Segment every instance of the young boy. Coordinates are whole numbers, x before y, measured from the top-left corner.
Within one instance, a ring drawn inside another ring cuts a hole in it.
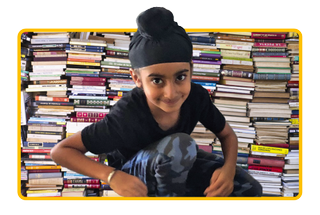
[[[242,169],[236,167],[237,151],[237,138],[223,116],[213,104],[206,90],[199,85],[191,83],[192,69],[192,44],[184,29],[173,21],[173,13],[163,8],[152,8],[140,14],[137,19],[138,29],[131,41],[129,51],[129,57],[132,67],[130,73],[137,87],[120,100],[104,119],[63,140],[52,149],[51,156],[55,162],[75,171],[94,178],[98,178],[108,183],[113,190],[122,196],[260,196],[262,192],[261,185]],[[217,135],[222,144],[224,159],[198,149],[194,140],[189,136],[198,121]],[[83,154],[88,151],[98,154],[107,153],[110,166],[105,165],[92,161]]]

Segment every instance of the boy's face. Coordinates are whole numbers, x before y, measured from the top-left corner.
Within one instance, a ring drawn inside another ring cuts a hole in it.
[[[187,98],[190,92],[191,86],[191,72],[190,63],[184,62],[179,63],[167,63],[157,64],[145,67],[139,69],[139,74],[137,74],[132,70],[130,69],[131,75],[137,86],[143,88],[146,96],[149,107],[152,113],[158,113],[162,111],[168,113],[172,113],[180,110],[181,106]]]

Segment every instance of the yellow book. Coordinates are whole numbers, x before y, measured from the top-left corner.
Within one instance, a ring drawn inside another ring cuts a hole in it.
[[[57,165],[55,166],[26,166],[26,170],[43,169],[61,169],[61,166]]]
[[[95,66],[100,66],[100,63],[96,63],[86,62],[81,62],[71,61],[67,61],[67,64],[76,65],[80,65]]]
[[[261,152],[273,153],[280,154],[288,154],[289,149],[285,148],[271,147],[267,146],[255,145],[251,145],[251,149],[252,151]]]
[[[27,190],[26,193],[54,193],[58,192],[58,190]]]

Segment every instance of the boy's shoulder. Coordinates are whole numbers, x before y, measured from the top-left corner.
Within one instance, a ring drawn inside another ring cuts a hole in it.
[[[137,87],[136,87],[133,89],[120,99],[111,109],[110,113],[114,112],[115,110],[118,111],[124,111],[129,112],[134,111],[135,113],[137,109],[140,110],[145,108],[145,96],[143,90]]]

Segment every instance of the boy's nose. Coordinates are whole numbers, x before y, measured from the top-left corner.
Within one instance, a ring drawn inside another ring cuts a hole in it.
[[[177,90],[175,84],[171,82],[169,83],[165,86],[164,93],[164,97],[169,100],[171,100],[175,99],[177,94]]]

